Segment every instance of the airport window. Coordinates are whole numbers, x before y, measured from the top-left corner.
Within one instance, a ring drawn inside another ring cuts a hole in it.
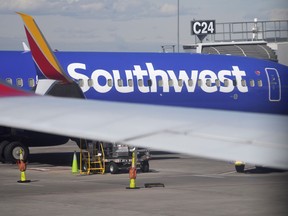
[[[163,87],[163,80],[161,79],[159,80],[158,81],[158,85],[159,87]]]
[[[143,86],[143,81],[144,80],[140,79],[138,81],[138,86],[141,87]]]
[[[197,83],[200,88],[202,85],[202,80],[200,79],[198,79],[198,83]]]
[[[30,86],[31,88],[35,86],[35,80],[33,78],[29,78],[28,81],[29,88]]]
[[[182,87],[183,85],[183,81],[184,80],[180,79],[178,81],[178,86]]]
[[[258,87],[262,87],[263,85],[262,80],[258,80],[257,83]]]
[[[128,86],[131,87],[133,86],[133,80],[132,79],[128,79]]]
[[[117,82],[118,82],[118,86],[121,87],[123,86],[123,80],[122,79],[118,79]]]
[[[241,84],[244,88],[245,87],[247,86],[246,81],[247,80],[241,80]]]
[[[88,79],[88,86],[91,87],[93,86],[93,79]]]
[[[188,81],[188,86],[192,87],[193,85],[193,81],[194,80],[190,79]]]
[[[224,87],[228,87],[229,83],[228,79],[224,79]]]
[[[220,81],[221,80],[217,79],[215,81],[216,86],[219,87],[220,87]]]
[[[80,87],[83,87],[84,85],[84,80],[83,79],[79,79],[77,82]]]
[[[209,87],[211,87],[212,83],[211,85],[211,79],[206,79],[206,85]]]
[[[6,81],[7,83],[12,85],[12,83],[13,83],[11,78],[6,78]]]
[[[109,87],[112,87],[113,84],[112,79],[108,79],[108,81],[107,82]]]
[[[170,87],[173,86],[173,80],[171,79],[170,78],[168,82]]]
[[[19,78],[17,78],[16,81],[16,85],[19,87],[23,87],[23,79]]]
[[[152,80],[150,78],[148,81],[148,86],[152,86]]]
[[[255,86],[255,82],[252,78],[250,81],[250,86],[253,87]]]

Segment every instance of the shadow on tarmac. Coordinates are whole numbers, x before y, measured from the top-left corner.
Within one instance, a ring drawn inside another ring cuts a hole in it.
[[[288,170],[284,170],[272,168],[264,167],[257,167],[252,169],[246,170],[245,169],[244,173],[249,174],[263,174],[278,173],[287,172]]]
[[[177,153],[174,153],[162,151],[150,151],[151,157],[150,161],[151,160],[158,160],[173,159],[178,159],[181,157],[177,156]]]
[[[59,153],[38,153],[30,154],[29,156],[28,163],[33,164],[33,163],[48,164],[54,166],[70,166],[72,165],[74,152],[64,152]],[[79,161],[79,153],[77,153],[76,152],[78,161]]]

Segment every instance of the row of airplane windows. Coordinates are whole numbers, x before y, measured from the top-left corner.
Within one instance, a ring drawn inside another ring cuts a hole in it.
[[[260,80],[260,79],[255,82],[256,81],[252,79],[247,82],[246,80],[241,80],[241,85],[245,88],[248,84],[250,87],[255,87],[257,82],[257,84],[258,88],[263,86],[262,80]],[[208,79],[207,78],[205,84],[209,87],[213,86],[213,82],[217,87],[221,87],[221,83],[219,79],[214,80]],[[184,81],[180,79],[178,79],[176,85],[174,81],[175,80],[170,79],[169,81],[168,79],[168,85],[171,87],[177,85],[182,88]],[[223,86],[227,87],[232,84],[230,84],[231,80],[227,79],[224,79],[224,84]],[[93,79],[88,79],[87,83],[89,87],[93,87],[94,83]],[[82,87],[85,85],[85,81],[81,78],[78,82],[79,86]],[[107,80],[107,84],[110,88],[111,87],[113,86],[113,82],[112,78]],[[122,79],[118,79],[116,84],[120,87],[124,85]],[[137,84],[141,87],[144,86],[144,81],[143,79],[139,79]],[[201,87],[204,83],[203,80],[199,79],[197,81],[197,86]],[[194,84],[192,79],[188,79],[188,87],[192,87]],[[128,79],[128,85],[129,87],[133,87],[133,81],[132,79]],[[163,80],[158,80],[158,85],[159,87],[163,87]],[[152,86],[152,80],[148,79],[150,80],[147,80],[147,86]],[[232,79],[233,86],[235,86],[240,85],[235,81],[237,80],[233,80]]]
[[[219,79],[217,79],[212,82],[212,80],[210,79],[206,79],[206,83],[205,84],[209,87],[211,87],[214,82],[217,87],[220,87],[221,83]],[[241,79],[241,86],[246,87],[248,84],[251,87],[256,87],[255,80],[252,79],[248,81],[249,83],[247,84],[247,81],[243,79],[242,81]],[[35,79],[29,77],[28,82],[28,86],[32,88],[36,85],[36,83]],[[16,80],[16,84],[19,88],[24,86],[24,80],[21,78],[17,78]],[[88,86],[91,87],[95,84],[94,83],[93,79],[88,79],[87,82]],[[85,82],[83,79],[79,79],[78,82],[79,86],[82,87],[84,86]],[[113,80],[108,78],[107,83],[109,87],[113,87]],[[224,87],[228,87],[231,82],[227,79],[225,79],[224,82]],[[123,80],[118,78],[117,83],[119,87],[123,86]],[[140,79],[138,81],[138,86],[142,87],[143,85],[144,87],[144,80]],[[194,83],[192,79],[188,79],[188,87],[192,87]],[[262,79],[261,81],[260,79],[256,81],[258,87],[262,87],[263,86]],[[168,80],[168,84],[171,88],[175,85],[173,80]],[[14,83],[13,82],[12,78],[6,78],[6,82],[12,85]],[[197,84],[200,88],[203,84],[203,80],[199,79],[198,78]],[[183,85],[183,80],[179,79],[176,85],[180,86],[181,88]],[[133,86],[133,81],[132,79],[128,79],[128,86],[131,87]],[[163,80],[158,80],[158,86],[162,87],[163,85]],[[148,86],[152,86],[152,80],[147,80],[147,84]],[[235,86],[240,85],[235,81],[237,80],[232,80],[233,86]]]

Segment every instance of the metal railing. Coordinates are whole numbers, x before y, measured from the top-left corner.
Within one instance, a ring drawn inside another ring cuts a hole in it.
[[[248,22],[234,22],[220,23],[216,23],[216,34],[207,35],[203,42],[217,42],[238,41],[251,41],[264,40],[268,42],[288,42],[288,20],[263,21],[259,21],[255,18],[254,21]],[[195,35],[194,37],[195,43],[199,43],[201,41]]]

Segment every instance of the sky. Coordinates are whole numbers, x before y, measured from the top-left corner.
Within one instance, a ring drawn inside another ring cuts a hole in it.
[[[178,0],[0,0],[0,50],[22,50],[22,41],[27,42],[23,27],[23,24],[19,16],[15,14],[15,10],[32,15],[52,48],[64,51],[113,51],[118,52],[122,51],[137,52],[161,52],[161,46],[170,45],[177,45],[177,4]],[[282,0],[179,0],[179,35],[180,45],[193,43],[190,24],[193,19],[197,20],[214,19],[218,22],[252,21],[257,17],[259,21],[278,20],[288,20],[288,0]]]

